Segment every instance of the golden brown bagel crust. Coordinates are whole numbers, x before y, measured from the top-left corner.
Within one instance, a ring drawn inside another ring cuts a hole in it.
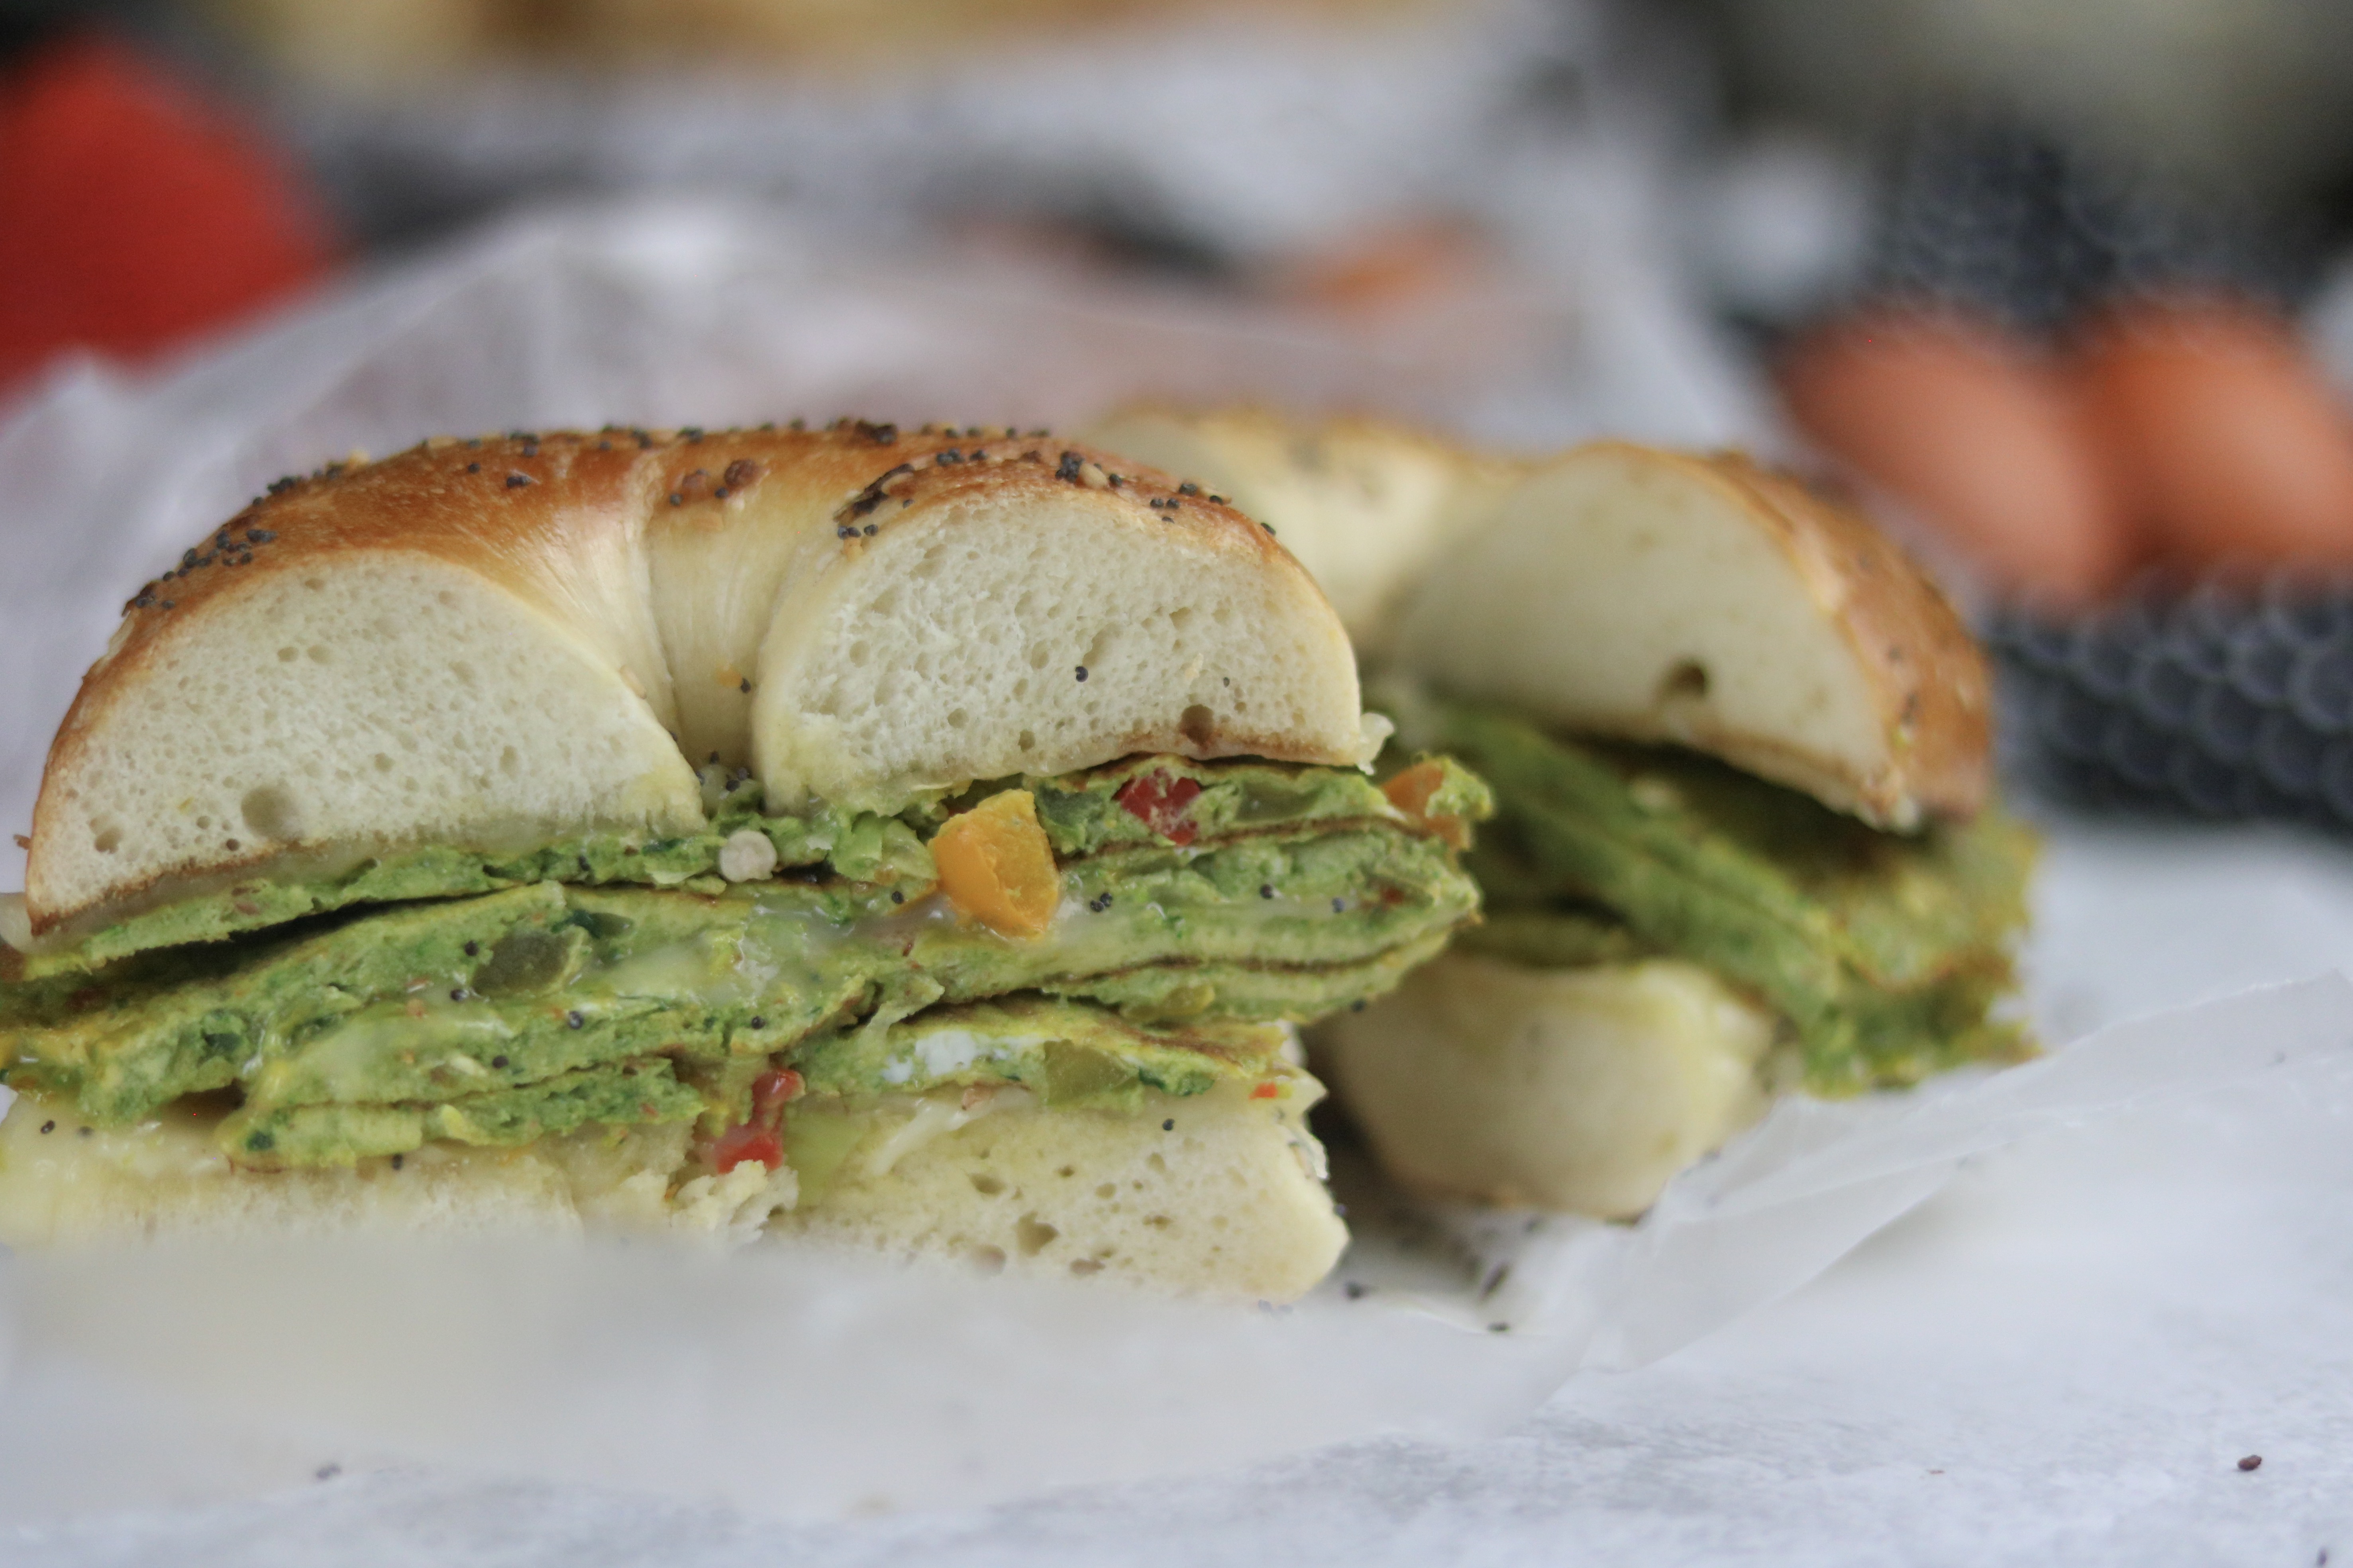
[[[683,733],[642,581],[647,544],[688,530],[721,533],[759,491],[786,485],[794,511],[831,517],[801,548],[853,558],[886,542],[896,526],[939,519],[939,503],[980,497],[997,508],[1026,496],[1088,492],[1087,506],[1108,527],[1145,528],[1184,541],[1196,558],[1235,559],[1322,604],[1306,574],[1265,528],[1166,475],[1036,430],[922,428],[844,420],[819,430],[773,427],[731,431],[616,429],[434,439],[377,462],[357,458],[280,481],[132,599],[106,652],[90,668],[53,742],[36,812],[27,870],[27,903],[36,937],[211,879],[283,861],[293,846],[227,845],[107,889],[102,898],[66,895],[44,872],[52,841],[69,826],[58,795],[121,694],[140,684],[162,647],[216,603],[358,558],[426,558],[488,581],[612,655],[621,679],[675,734]],[[1336,744],[1273,724],[1239,724],[1195,707],[1167,724],[1124,736],[1127,751],[1166,750],[1203,758],[1246,753],[1324,764],[1358,762]],[[1319,607],[1341,663],[1346,648],[1335,617]]]
[[[645,508],[651,529],[717,525],[710,510],[759,482],[785,482],[837,495],[845,551],[904,509],[887,504],[1001,486],[1069,483],[1120,492],[1142,505],[1178,498],[1179,480],[1092,447],[1055,440],[1044,431],[916,429],[848,420],[814,431],[781,429],[515,433],[481,438],[435,437],[382,460],[332,462],[310,475],[281,479],[125,605],[125,626],[85,676],[51,753],[51,763],[174,616],[235,588],[245,572],[291,572],[352,550],[390,549],[440,556],[522,587],[533,585],[540,559],[570,552],[583,534],[612,527],[629,507]],[[1237,510],[1189,492],[1178,515],[1183,523],[1271,561],[1289,561],[1276,539]]]

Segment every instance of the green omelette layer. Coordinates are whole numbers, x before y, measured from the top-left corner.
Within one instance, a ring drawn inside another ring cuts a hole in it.
[[[1017,996],[976,1004],[934,1007],[896,1026],[838,1033],[811,1047],[797,1061],[808,1095],[853,1101],[878,1090],[914,1095],[944,1087],[1019,1086],[1050,1106],[1082,1104],[1132,1110],[1141,1108],[1146,1090],[1187,1097],[1207,1091],[1224,1079],[1258,1079],[1286,1069],[1281,1053],[1287,1036],[1268,1026],[1224,1020],[1155,1026],[1133,1023],[1102,1008],[1035,996]]]
[[[25,977],[88,973],[134,953],[208,942],[356,906],[487,892],[546,880],[595,885],[628,884],[717,891],[721,850],[730,838],[748,829],[770,840],[781,871],[818,866],[852,881],[929,880],[934,871],[924,838],[952,815],[1012,782],[1031,791],[1058,858],[1159,839],[1149,825],[1117,805],[1117,789],[1139,773],[1151,772],[1201,786],[1184,812],[1200,843],[1266,828],[1397,816],[1368,781],[1349,771],[1262,763],[1201,763],[1176,757],[1146,757],[1078,774],[979,784],[957,795],[933,790],[892,816],[818,807],[803,815],[764,816],[762,786],[746,773],[707,765],[700,773],[705,828],[670,837],[613,832],[571,837],[525,851],[504,853],[428,846],[387,849],[332,871],[280,866],[114,921],[74,942],[21,957]],[[1466,774],[1454,787],[1475,811],[1484,796]]]
[[[1021,1088],[1047,1107],[1138,1110],[1148,1090],[1188,1098],[1229,1079],[1261,1079],[1289,1072],[1279,1053],[1284,1037],[1263,1026],[1216,1021],[1189,1025],[1135,1025],[1095,1005],[1031,995],[931,1008],[895,1025],[877,1021],[813,1039],[795,1058],[807,1094],[796,1108],[798,1127],[813,1113],[857,1109],[885,1094],[918,1095],[942,1088]],[[518,1146],[595,1123],[613,1126],[710,1118],[709,1131],[740,1119],[744,1104],[713,1110],[717,1084],[748,1089],[765,1060],[714,1066],[656,1055],[565,1073],[519,1087],[385,1104],[248,1105],[227,1119],[227,1141],[246,1164],[314,1165],[406,1152],[435,1139],[484,1146]],[[788,1150],[795,1167],[827,1163],[827,1150]],[[266,1135],[268,1148],[254,1150],[255,1134]]]
[[[1446,706],[1437,710],[1438,738],[1493,786],[1498,814],[1466,859],[1484,892],[1487,923],[1466,935],[1464,947],[1531,965],[1563,966],[1668,953],[1698,962],[1778,1012],[1794,1034],[1810,1090],[1832,1094],[1907,1084],[1964,1062],[2016,1060],[2032,1053],[2020,1028],[1988,1015],[2015,984],[2010,947],[2026,922],[2025,890],[2036,850],[2031,832],[1997,811],[1908,837],[1878,831],[1793,792],[1679,749],[1559,740],[1501,711]]]
[[[1206,1025],[1309,1020],[1388,989],[1475,912],[1477,891],[1440,834],[1404,816],[1363,775],[1338,770],[1154,758],[1060,779],[1025,779],[1060,868],[1063,900],[1044,937],[1011,940],[960,916],[938,891],[916,823],[880,818],[883,848],[851,879],[827,863],[754,884],[701,879],[675,888],[543,879],[484,892],[356,909],[227,941],[140,953],[98,970],[0,984],[0,1045],[7,1083],[69,1096],[93,1125],[133,1123],[176,1099],[228,1090],[237,1102],[220,1137],[242,1163],[327,1164],[409,1149],[433,1139],[510,1145],[586,1124],[702,1120],[711,1131],[744,1119],[759,1073],[787,1063],[832,1087],[903,1091],[880,1046],[895,1026],[948,1006],[1083,1002],[1118,1016],[1122,1028],[1176,1031],[1153,1058],[1137,1037],[1105,1058],[1099,1029],[1043,1078],[999,1065],[991,1073],[1035,1087],[1092,1081],[1114,1097],[1134,1085],[1200,1093],[1216,1074],[1175,1070],[1165,1052],[1196,1050]],[[1118,801],[1121,786],[1141,774],[1198,783],[1172,837]],[[1471,816],[1485,809],[1478,782],[1453,768],[1442,803]],[[714,843],[744,820],[726,813],[713,826]],[[942,817],[988,791],[928,808]]]

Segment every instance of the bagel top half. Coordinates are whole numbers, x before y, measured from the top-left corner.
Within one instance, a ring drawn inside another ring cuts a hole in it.
[[[693,832],[705,822],[695,767],[711,760],[755,773],[773,813],[824,805],[885,812],[976,779],[1074,771],[1141,751],[1356,765],[1372,751],[1346,634],[1312,580],[1261,524],[1163,474],[1032,431],[923,430],[847,422],[821,430],[554,433],[430,441],[381,461],[339,464],[278,484],[139,593],[53,740],[31,834],[25,910],[33,938],[59,941],[232,878],[355,863],[389,847],[427,845],[504,853],[591,831]]]
[[[1325,586],[1367,662],[1454,698],[1503,704],[1567,731],[1692,746],[1880,827],[1906,831],[1980,810],[1990,786],[1990,673],[1965,623],[1926,573],[1865,518],[1830,496],[1733,453],[1701,455],[1604,439],[1535,460],[1495,457],[1367,418],[1298,421],[1249,408],[1190,412],[1140,406],[1103,421],[1090,437],[1125,454],[1193,475],[1271,525]]]

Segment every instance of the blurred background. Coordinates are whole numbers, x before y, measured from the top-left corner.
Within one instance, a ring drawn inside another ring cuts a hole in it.
[[[77,670],[104,636],[90,607],[280,471],[446,429],[624,418],[670,424],[811,415],[1081,424],[1137,396],[1386,414],[1497,447],[1538,450],[1600,434],[1756,450],[1853,494],[1941,572],[2005,659],[2013,764],[2076,797],[2184,813],[2353,820],[2353,0],[0,0],[0,468],[13,538],[40,531],[51,555],[7,604]],[[44,734],[71,679],[44,666],[0,687],[0,734]],[[7,805],[38,774],[31,742],[8,756]]]

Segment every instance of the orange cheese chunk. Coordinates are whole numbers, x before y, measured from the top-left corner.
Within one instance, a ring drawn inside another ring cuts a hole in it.
[[[1388,780],[1381,787],[1386,798],[1419,828],[1431,833],[1456,850],[1468,849],[1471,840],[1470,826],[1459,816],[1428,815],[1429,803],[1446,779],[1446,770],[1439,762],[1426,761],[1409,768]]]
[[[930,842],[942,889],[957,909],[1004,936],[1032,938],[1045,934],[1060,900],[1060,884],[1050,845],[1038,819],[1033,797],[1028,791],[1004,791],[948,821]]]

